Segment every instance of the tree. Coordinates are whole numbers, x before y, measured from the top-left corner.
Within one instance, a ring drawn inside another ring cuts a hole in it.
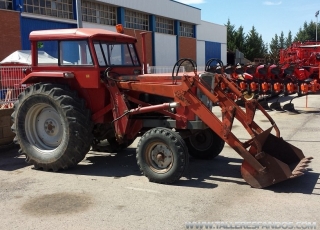
[[[302,29],[300,26],[299,30],[294,39],[294,41],[298,41],[303,42],[309,40],[316,40],[316,32],[315,34],[316,28],[316,23],[312,21],[308,24],[307,22],[304,22],[303,27]],[[320,34],[318,30],[318,38]]]
[[[285,41],[285,48],[287,48],[291,46],[292,42],[292,34],[290,30],[289,29],[288,36]]]
[[[228,19],[228,21],[226,25],[225,25],[227,28],[227,49],[231,51],[234,51],[236,49],[235,42],[235,26],[231,24],[230,19]]]
[[[265,51],[266,49],[261,35],[258,34],[254,26],[252,26],[252,29],[251,29],[246,37],[245,51],[244,53],[246,58],[252,61],[255,59],[253,58],[260,58],[265,56]]]
[[[279,49],[281,49],[285,48],[285,39],[283,31],[281,31],[281,34],[279,38]]]
[[[278,35],[276,33],[273,39],[272,37],[272,39],[270,43],[270,50],[269,54],[271,63],[277,63],[279,60],[279,47],[280,47]]]
[[[244,51],[245,47],[245,41],[246,43],[245,38],[244,29],[241,25],[235,33],[234,38],[234,42],[236,49],[237,49],[242,52]]]

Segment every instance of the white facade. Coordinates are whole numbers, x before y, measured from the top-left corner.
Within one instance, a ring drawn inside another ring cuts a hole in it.
[[[197,48],[196,46],[197,52],[197,61],[196,59],[197,64],[200,68],[200,66],[205,66],[206,61],[205,58],[205,41],[199,41],[198,39],[197,44]]]
[[[83,27],[86,28],[92,28],[103,29],[111,31],[116,32],[116,28],[115,26],[111,26],[99,24],[86,22],[83,22]]]
[[[196,60],[199,66],[204,66],[209,57],[215,57],[220,58],[225,64],[227,59],[227,30],[225,26],[201,20],[201,10],[197,8],[190,6],[171,0],[98,0],[98,2],[110,4],[116,7],[122,7],[125,9],[139,11],[148,15],[153,15],[163,17],[182,22],[186,22],[195,28],[194,32],[196,41]],[[178,45],[179,41],[178,35],[172,35],[154,32],[152,48],[153,47],[152,53],[153,65],[160,66],[172,66],[177,60],[179,49]],[[60,23],[71,24],[76,27],[77,21],[73,19],[66,19],[31,13],[26,13],[21,13],[23,19],[32,18],[43,20],[43,26],[39,22],[40,29],[44,29],[44,27],[50,29],[46,21],[53,21]],[[99,28],[112,31],[116,31],[115,26],[109,26],[107,25],[82,21],[83,27],[88,28]],[[25,30],[25,39],[27,38],[29,31]],[[53,26],[58,29],[61,24]],[[30,26],[34,30],[38,28],[35,26]],[[120,10],[115,13],[118,14],[124,11]],[[121,19],[123,22],[123,18],[117,18],[117,22]]]
[[[155,66],[173,66],[175,62],[176,64],[177,59],[176,40],[176,36],[174,35],[170,35],[158,33],[155,33],[155,61]]]
[[[178,20],[189,22],[195,24],[201,24],[201,10],[197,8],[193,7],[177,2],[170,0],[99,0],[102,2],[135,10],[143,12],[149,12],[147,13]]]
[[[201,24],[197,26],[197,39],[200,40],[215,42],[222,43],[222,44],[226,43],[227,39],[227,30],[226,26],[220,25],[213,23],[205,21],[201,21]]]

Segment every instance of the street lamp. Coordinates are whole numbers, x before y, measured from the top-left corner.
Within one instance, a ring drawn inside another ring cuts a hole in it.
[[[318,21],[319,9],[315,14],[316,19],[317,17],[316,24],[316,44],[317,42],[317,31]]]

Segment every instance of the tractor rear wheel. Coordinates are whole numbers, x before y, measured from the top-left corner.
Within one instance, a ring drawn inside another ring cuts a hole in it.
[[[186,146],[184,141],[179,134],[169,129],[165,128],[153,128],[145,133],[141,138],[138,144],[136,152],[137,152],[136,156],[138,165],[142,173],[152,182],[169,184],[174,182],[180,179],[187,167],[189,162],[188,150]]]
[[[19,97],[14,106],[14,112],[12,115],[13,124],[12,129],[16,135],[15,142],[20,145],[20,152],[26,155],[26,161],[34,165],[35,169],[51,170],[56,171],[74,166],[81,161],[89,150],[93,138],[91,116],[90,112],[85,106],[84,100],[79,99],[75,92],[71,92],[67,86],[47,83],[39,83],[29,87],[19,95]]]
[[[189,154],[193,157],[197,159],[212,159],[219,155],[224,147],[225,142],[218,136],[215,132],[208,128],[185,139],[189,152]]]

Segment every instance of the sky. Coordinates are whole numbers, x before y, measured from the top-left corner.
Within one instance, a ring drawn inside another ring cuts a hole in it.
[[[262,35],[263,41],[269,43],[276,34],[280,36],[282,30],[286,38],[290,30],[293,37],[293,39],[306,20],[309,24],[310,21],[316,22],[318,20],[315,16],[316,11],[320,10],[320,0],[268,0],[219,0],[175,0],[195,7],[201,9],[201,19],[207,21],[221,25],[226,25],[229,18],[231,23],[237,29],[242,26],[246,35],[251,30],[253,25],[255,27],[257,32]],[[319,17],[318,21],[320,23],[320,14]]]

